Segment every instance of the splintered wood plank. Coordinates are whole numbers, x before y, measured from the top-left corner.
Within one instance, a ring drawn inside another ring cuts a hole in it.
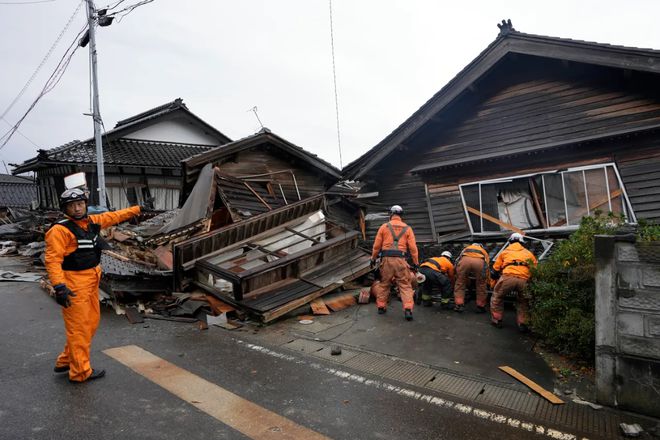
[[[209,303],[213,312],[219,315],[223,313],[232,312],[230,311],[235,311],[235,308],[211,295],[207,294],[206,299]]]
[[[323,299],[319,298],[310,303],[310,305],[315,316],[316,315],[329,315],[330,311],[324,302]]]
[[[510,367],[506,366],[500,366],[499,369],[505,372],[521,382],[553,404],[564,404],[565,402],[552,393],[546,390],[536,383],[530,379],[526,377],[514,369]]]
[[[328,298],[324,300],[326,306],[335,312],[339,311],[357,304],[355,297],[351,294],[344,294],[346,295],[337,296],[333,298]]]

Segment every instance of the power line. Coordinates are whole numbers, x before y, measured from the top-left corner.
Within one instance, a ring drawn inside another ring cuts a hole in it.
[[[77,35],[64,54],[58,63],[55,69],[46,82],[40,93],[20,119],[15,123],[13,127],[0,138],[0,140],[4,140],[0,146],[0,150],[6,145],[18,129],[18,128],[30,112],[31,112],[42,97],[53,89],[60,81],[77,49],[79,48],[78,42],[80,37],[88,29],[86,24],[81,31]]]
[[[337,87],[336,70],[335,55],[334,42],[333,21],[332,4],[332,0],[329,0],[330,24],[330,34],[332,54],[332,66],[333,70],[334,90],[335,101],[336,117],[337,135],[339,155],[340,168],[343,168],[342,153],[341,147],[340,124],[339,112]]]
[[[53,2],[56,0],[33,0],[35,1],[17,2],[0,2],[0,4],[5,5],[26,5],[31,4],[46,3]]]
[[[25,135],[19,130],[17,129],[16,131],[19,135],[25,139],[33,145],[38,148],[42,148],[41,146],[37,144]],[[10,127],[13,127],[11,123],[9,122],[4,118],[0,118],[4,122]]]
[[[142,1],[126,7],[125,8],[106,15],[112,17],[117,17],[119,22],[121,22],[125,16],[129,14],[135,9],[146,4],[153,2],[155,0],[142,0]],[[113,8],[118,6],[123,0],[117,3]]]
[[[18,94],[0,116],[0,118],[4,118],[23,95],[25,92],[47,61],[72,23],[79,11],[84,1],[82,0],[78,5],[57,37],[42,60]]]

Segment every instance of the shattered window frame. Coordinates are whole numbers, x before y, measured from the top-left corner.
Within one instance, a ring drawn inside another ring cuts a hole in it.
[[[499,212],[496,217],[493,212],[484,212],[484,205],[493,204],[487,197],[487,192],[495,188],[499,199],[500,189],[504,185],[514,186],[518,182],[523,189],[525,185],[523,179],[527,179],[527,187],[532,180],[539,186],[539,193],[532,199],[539,204],[536,209],[540,210],[543,218],[537,218],[541,227],[526,228],[512,223],[513,225],[529,232],[568,231],[577,229],[582,217],[592,215],[596,211],[611,212],[613,208],[622,214],[626,222],[634,225],[637,221],[615,162],[544,171],[540,172],[465,183],[458,185],[466,219],[472,235],[498,235],[505,229],[492,230],[498,226],[481,215],[470,212],[468,207],[478,209],[480,213],[489,215],[504,223]],[[604,186],[599,192],[593,181],[600,178]],[[550,190],[549,179],[555,179],[554,191]],[[478,206],[470,206],[465,199],[470,199],[473,203],[478,201]],[[604,189],[607,200],[593,196],[602,194]],[[558,189],[562,196],[557,197]]]

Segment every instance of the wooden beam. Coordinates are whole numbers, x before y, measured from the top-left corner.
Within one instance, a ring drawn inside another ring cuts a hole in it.
[[[264,200],[259,195],[248,183],[244,181],[244,185],[248,188],[259,201],[267,207],[267,209],[272,211],[274,209]]]
[[[535,210],[538,218],[539,218],[544,229],[547,229],[547,224],[546,219],[541,208],[539,197],[538,193],[536,189],[536,185],[533,177],[530,177],[529,181],[530,189],[533,200]]]
[[[505,372],[521,382],[553,404],[564,404],[565,402],[558,397],[552,393],[546,390],[536,383],[530,379],[526,377],[514,369],[510,367],[506,366],[500,366],[499,369]]]
[[[321,242],[319,240],[302,233],[294,229],[289,227],[285,227],[286,230],[294,234],[311,241],[317,244]]]
[[[465,208],[470,212],[483,218],[484,219],[496,224],[508,230],[520,233],[520,234],[525,235],[525,232],[521,229],[514,226],[508,223],[506,223],[498,219],[487,214],[483,213],[476,209],[468,206]]]

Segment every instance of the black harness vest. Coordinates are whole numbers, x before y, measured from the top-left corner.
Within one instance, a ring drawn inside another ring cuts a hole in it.
[[[99,235],[101,228],[99,225],[90,221],[87,232],[70,219],[66,219],[56,223],[66,228],[74,235],[77,241],[77,249],[69,255],[65,256],[62,265],[62,270],[75,271],[80,271],[93,268],[100,264],[101,258],[101,251],[109,246]]]
[[[392,225],[388,221],[387,226],[393,238],[393,246],[389,249],[381,250],[381,257],[390,257],[405,258],[408,256],[408,252],[405,252],[398,249],[398,244],[401,237],[406,233],[410,226],[405,226],[399,234],[397,235],[394,230]]]

